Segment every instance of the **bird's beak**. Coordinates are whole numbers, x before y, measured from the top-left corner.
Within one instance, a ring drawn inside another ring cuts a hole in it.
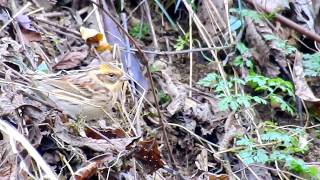
[[[120,81],[124,81],[122,82],[130,80],[127,76],[122,76],[120,79]]]

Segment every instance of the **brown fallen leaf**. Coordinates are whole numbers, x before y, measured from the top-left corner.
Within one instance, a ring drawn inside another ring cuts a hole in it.
[[[88,179],[92,176],[96,174],[98,169],[98,165],[102,163],[95,161],[93,162],[91,162],[86,166],[79,169],[75,172],[75,176],[74,179],[77,180],[84,180]]]
[[[295,58],[293,70],[293,80],[295,88],[295,94],[300,98],[306,101],[316,102],[320,101],[320,99],[316,97],[307,83],[307,82],[305,79],[303,67],[302,62],[302,54],[297,52],[295,56]]]
[[[63,56],[58,57],[59,62],[53,66],[53,69],[56,70],[64,70],[74,68],[80,65],[83,60],[88,56],[88,51],[84,50],[82,51],[66,52],[68,53],[61,55]]]
[[[85,128],[85,130],[86,136],[95,139],[104,139],[98,133],[102,134],[102,135],[107,137],[108,138],[112,139],[119,138],[125,138],[126,136],[126,134],[122,129],[118,128],[109,128],[101,130],[100,130],[97,132],[90,128]]]
[[[271,77],[277,77],[280,73],[280,68],[285,69],[287,65],[286,59],[286,55],[281,48],[278,47],[277,42],[273,33],[271,29],[266,22],[262,21],[255,21],[249,17],[245,17],[246,29],[245,38],[248,43],[248,47],[249,47],[254,59],[258,64],[263,75]],[[274,37],[273,39],[269,37]],[[268,37],[270,38],[265,38]]]
[[[210,180],[229,180],[230,179],[228,175],[224,174],[220,174],[222,175],[208,175],[209,179]]]
[[[154,172],[163,167],[165,163],[164,162],[161,158],[157,143],[156,143],[155,139],[149,139],[151,140],[147,140],[138,142],[134,148],[134,150],[133,155],[136,159],[142,166],[144,170],[147,174],[150,174]]]

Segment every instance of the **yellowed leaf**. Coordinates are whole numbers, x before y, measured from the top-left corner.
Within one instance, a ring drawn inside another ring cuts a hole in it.
[[[94,29],[87,28],[83,27],[80,27],[80,32],[82,37],[87,43],[91,44],[95,43],[99,43],[103,38],[103,34]]]
[[[80,32],[82,37],[86,42],[89,45],[94,46],[97,51],[99,52],[103,52],[107,50],[110,51],[112,50],[112,46],[106,42],[105,41],[102,33],[98,32],[97,30],[83,27],[80,27]]]
[[[106,50],[111,51],[112,50],[112,46],[111,45],[107,43],[102,43],[104,42],[100,41],[99,45],[95,47],[98,52],[104,52]]]

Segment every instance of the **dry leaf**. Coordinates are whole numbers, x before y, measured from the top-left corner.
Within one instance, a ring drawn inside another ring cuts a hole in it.
[[[98,162],[94,161],[95,162],[91,162],[86,166],[79,169],[75,172],[75,180],[84,180],[88,179],[92,176],[96,174],[98,169],[98,165],[102,163]]]
[[[97,43],[99,43],[103,38],[103,34],[94,29],[84,28],[86,27],[80,27],[80,31],[82,38],[90,44]]]
[[[58,56],[59,62],[53,66],[53,69],[58,70],[64,70],[74,68],[80,65],[83,60],[88,56],[88,51],[84,50],[83,51],[69,52],[59,57]]]
[[[255,60],[258,64],[261,70],[263,75],[271,77],[277,77],[280,73],[280,68],[285,69],[287,65],[286,59],[286,55],[281,48],[278,47],[278,42],[274,39],[266,39],[266,36],[271,36],[276,38],[271,29],[265,22],[261,21],[258,22],[254,21],[250,18],[246,17],[245,20],[247,27],[245,37],[251,52]]]
[[[133,156],[140,162],[143,167],[143,168],[147,174],[150,174],[156,171],[164,166],[164,163],[161,158],[157,143],[156,143],[155,139],[150,139],[152,140],[147,140],[138,142],[136,146],[135,148],[134,146],[134,154]]]
[[[102,135],[97,134],[99,133],[106,137],[111,139],[120,138],[124,138],[126,137],[126,133],[121,129],[117,128],[111,128],[100,130],[98,132],[98,133],[92,130],[93,129],[87,128],[85,128],[85,130],[86,136],[94,139],[104,139],[100,136]]]
[[[84,28],[86,27],[80,27],[80,32],[82,37],[86,42],[88,45],[92,45],[95,46],[95,47],[98,52],[102,52],[106,50],[110,51],[112,50],[112,46],[104,41],[104,39],[103,34],[94,29]]]
[[[103,52],[107,50],[110,51],[112,51],[112,46],[111,45],[107,43],[103,43],[101,40],[98,46],[96,46],[96,50],[99,52]]]
[[[290,2],[290,7],[293,13],[291,15],[291,19],[298,23],[306,29],[310,30],[314,32],[315,24],[315,18],[313,10],[313,5],[311,1],[303,0],[297,0]]]
[[[302,54],[297,52],[295,58],[295,60],[293,70],[293,80],[295,87],[295,94],[300,98],[306,101],[308,101],[315,102],[320,101],[320,99],[316,97],[307,83],[305,79],[304,74],[302,62]]]
[[[270,12],[273,12],[285,9],[285,8],[289,8],[289,4],[288,0],[254,0],[252,1],[256,4],[258,4],[262,7]]]
[[[22,36],[23,39],[22,40],[24,43],[29,45],[30,42],[40,41],[42,40],[41,35],[37,30],[33,27],[32,22],[29,18],[28,16],[24,15],[20,15],[16,17],[16,19],[18,23],[21,28]]]

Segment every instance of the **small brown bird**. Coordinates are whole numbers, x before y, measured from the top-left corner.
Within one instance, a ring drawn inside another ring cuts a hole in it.
[[[125,81],[123,70],[108,64],[103,64],[96,68],[84,71],[80,71],[76,73],[69,74],[58,77],[34,77],[33,79],[37,90],[41,91],[44,94],[58,106],[62,110],[74,117],[81,115],[87,119],[95,119],[105,117],[107,112],[111,110],[115,103],[121,90],[124,79]]]

